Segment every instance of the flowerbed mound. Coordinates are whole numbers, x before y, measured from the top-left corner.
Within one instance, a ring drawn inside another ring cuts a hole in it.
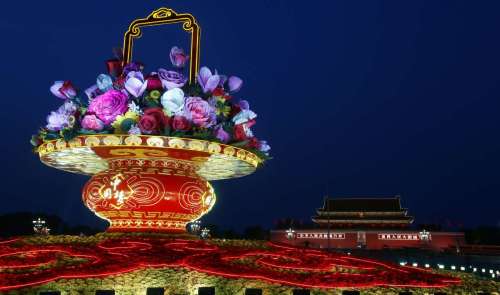
[[[258,140],[250,128],[256,123],[257,114],[251,110],[248,100],[238,99],[232,97],[242,88],[243,80],[236,76],[225,76],[204,66],[199,70],[196,81],[190,83],[182,72],[189,58],[181,48],[173,47],[170,52],[171,69],[160,68],[145,75],[144,65],[138,62],[132,62],[123,66],[121,55],[107,61],[107,73],[98,75],[95,84],[81,92],[69,81],[56,81],[50,88],[51,93],[64,101],[62,105],[47,116],[47,123],[36,135],[32,136],[31,142],[35,149],[45,141],[62,138],[67,141],[79,135],[96,134],[128,134],[159,135],[199,139],[220,142],[249,150],[264,160],[269,158],[270,147],[265,140]]]
[[[461,280],[448,275],[436,274],[425,270],[358,258],[341,254],[254,241],[209,241],[161,235],[147,235],[102,234],[91,237],[71,237],[67,236],[29,237],[0,241],[0,269],[9,271],[0,271],[0,291],[16,289],[38,285],[61,279],[103,278],[114,275],[119,275],[144,269],[183,269],[234,280],[239,279],[257,280],[291,287],[328,289],[335,288],[370,288],[380,286],[423,288],[440,288],[459,284]]]

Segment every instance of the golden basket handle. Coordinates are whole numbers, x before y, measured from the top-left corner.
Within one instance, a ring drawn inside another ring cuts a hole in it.
[[[189,77],[190,83],[194,83],[198,72],[199,64],[200,33],[201,29],[192,14],[185,13],[179,14],[172,10],[173,9],[163,7],[154,11],[146,18],[137,19],[132,22],[124,36],[123,55],[123,64],[125,65],[132,60],[133,42],[133,38],[140,38],[142,34],[141,27],[150,26],[157,26],[165,24],[179,23],[183,23],[183,29],[187,32],[191,32],[190,65]]]

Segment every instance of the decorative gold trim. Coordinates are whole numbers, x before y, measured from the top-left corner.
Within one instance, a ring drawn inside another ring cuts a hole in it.
[[[87,135],[75,137],[68,144],[62,140],[47,141],[38,147],[38,151],[41,161],[47,165],[59,169],[80,174],[93,175],[107,169],[109,163],[113,158],[130,159],[140,158],[147,159],[169,158],[176,161],[184,160],[189,161],[198,167],[197,174],[206,180],[214,180],[240,177],[253,173],[262,161],[258,156],[246,150],[216,142],[187,138],[143,135],[118,135]],[[179,151],[196,152],[190,159],[182,158],[185,153]]]
[[[200,40],[201,29],[195,19],[194,16],[188,13],[177,13],[172,9],[163,7],[154,11],[147,17],[134,20],[130,25],[124,36],[123,53],[123,63],[124,65],[128,63],[132,60],[133,44],[133,38],[140,38],[142,34],[141,27],[152,26],[157,26],[166,24],[181,23],[184,30],[191,33],[190,64],[190,74],[189,72],[190,83],[194,83],[198,72],[199,64]]]

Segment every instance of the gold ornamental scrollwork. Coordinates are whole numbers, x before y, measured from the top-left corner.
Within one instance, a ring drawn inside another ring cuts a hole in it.
[[[201,29],[193,15],[186,13],[177,13],[171,9],[163,7],[156,10],[147,17],[134,20],[129,26],[129,28],[124,36],[123,55],[123,63],[126,64],[132,60],[133,44],[134,38],[140,38],[142,34],[141,27],[152,26],[157,26],[166,24],[181,23],[184,30],[187,32],[191,33],[190,65],[190,72],[189,76],[191,84],[195,82],[199,66],[200,38]]]
[[[159,157],[165,157],[169,154],[165,151],[149,149],[129,149],[125,148],[123,149],[114,149],[110,151],[110,155],[118,156],[131,157],[138,158]]]

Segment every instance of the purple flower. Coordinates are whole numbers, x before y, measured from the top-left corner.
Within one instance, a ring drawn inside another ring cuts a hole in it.
[[[262,139],[259,143],[258,150],[259,150],[265,153],[265,154],[269,154],[268,153],[271,149],[272,148],[268,145],[267,141],[263,140]]]
[[[104,123],[94,115],[85,115],[82,120],[81,123],[82,127],[87,130],[101,131],[104,127]]]
[[[222,127],[223,126],[218,126],[215,131],[215,137],[221,141],[221,142],[226,143],[230,140],[230,136],[228,132],[225,131]]]
[[[94,114],[102,121],[107,125],[111,124],[115,120],[117,116],[122,114],[126,112],[128,107],[128,98],[126,94],[120,91],[116,90],[109,90],[103,94],[96,97],[90,102],[87,112]]]
[[[124,87],[130,94],[137,98],[143,94],[147,87],[147,80],[146,82],[142,73],[137,71],[130,71],[127,75]]]
[[[206,101],[199,97],[187,97],[185,101],[184,111],[186,116],[195,126],[200,127],[207,128],[213,126],[216,122],[216,116],[214,108]]]
[[[90,101],[97,96],[103,93],[100,91],[97,85],[92,85],[84,91],[87,96],[89,100]]]
[[[129,129],[128,134],[135,135],[140,135],[141,133],[141,131],[139,127],[135,124]]]
[[[175,71],[169,71],[162,68],[158,70],[158,76],[162,83],[163,87],[169,90],[175,88],[180,88],[186,84],[187,78],[185,78],[182,74]]]
[[[66,99],[75,97],[76,95],[76,90],[70,81],[55,81],[53,85],[50,88],[50,92],[51,90],[52,94],[62,99]]]
[[[74,115],[77,109],[77,108],[73,103],[69,101],[70,102],[66,102],[55,111],[52,111],[47,117],[47,123],[46,128],[52,131],[59,131],[65,128],[73,126],[75,118]]]
[[[179,68],[183,68],[189,57],[184,53],[183,49],[176,46],[175,46],[171,48],[170,55],[170,59],[173,66]]]
[[[234,76],[230,76],[228,80],[229,91],[232,92],[236,92],[240,90],[242,86],[243,82],[241,78]]]
[[[140,63],[136,62],[129,62],[123,69],[123,75],[126,76],[127,76],[129,72],[134,71],[143,71],[141,70],[145,67]]]
[[[197,79],[199,84],[202,88],[204,93],[208,93],[213,91],[219,84],[220,80],[220,76],[216,74],[212,75],[212,72],[206,67],[202,67],[199,72]]]

